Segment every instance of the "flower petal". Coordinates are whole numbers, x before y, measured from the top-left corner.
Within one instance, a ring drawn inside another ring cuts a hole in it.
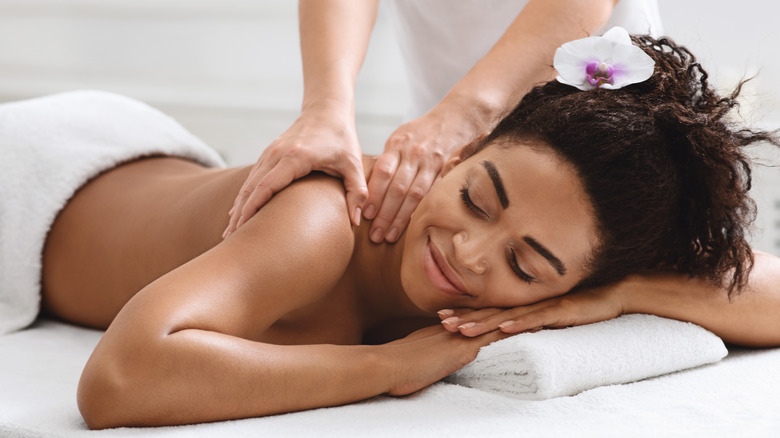
[[[588,83],[585,71],[588,63],[595,60],[591,54],[595,51],[595,47],[598,43],[600,37],[589,37],[583,39],[570,42],[564,44],[556,50],[553,62],[554,67],[559,75],[557,80],[565,84],[574,86],[582,90],[593,89]]]
[[[641,82],[648,79],[654,71],[654,60],[640,48],[632,44],[629,34],[624,28],[614,27],[600,37],[588,37],[565,43],[555,51],[554,66],[558,73],[557,80],[562,83],[573,86],[581,90],[589,90],[597,87],[590,84],[586,70],[588,63],[593,62],[605,63],[613,68],[614,73],[610,83],[601,83],[599,87],[607,89],[617,89],[630,84]]]
[[[613,83],[617,88],[627,85],[642,82],[651,77],[654,71],[654,61],[641,48],[633,46],[623,46],[616,49],[621,52],[615,56],[620,60],[613,64],[614,68]]]
[[[627,31],[623,28],[618,26],[613,27],[603,34],[602,38],[617,44],[631,45],[631,41],[630,36]]]

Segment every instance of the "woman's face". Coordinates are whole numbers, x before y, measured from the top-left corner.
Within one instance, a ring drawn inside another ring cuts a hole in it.
[[[598,242],[592,209],[578,177],[572,167],[562,161],[546,145],[528,143],[506,147],[491,145],[452,168],[434,186],[415,211],[407,230],[401,270],[402,285],[411,301],[422,310],[432,312],[445,308],[513,307],[532,303],[566,293],[586,276],[585,264]]]

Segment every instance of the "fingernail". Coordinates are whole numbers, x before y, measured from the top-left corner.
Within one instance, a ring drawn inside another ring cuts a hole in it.
[[[376,208],[373,204],[369,204],[366,208],[364,212],[364,216],[369,219],[373,219],[375,212]]]
[[[361,219],[362,215],[362,209],[359,207],[357,207],[354,214],[354,220],[355,226],[359,226],[360,224]]]
[[[389,242],[393,242],[398,238],[398,234],[399,234],[398,228],[394,227],[392,228],[391,228],[386,237],[386,238]]]
[[[458,323],[460,319],[457,317],[453,316],[445,319],[442,321],[442,324],[450,325],[454,325]]]
[[[459,331],[460,330],[463,330],[471,328],[476,326],[477,324],[474,322],[469,322],[458,326]]]
[[[454,310],[450,309],[443,309],[437,312],[440,318],[445,319],[453,315],[454,314]]]
[[[514,325],[514,322],[512,321],[506,321],[502,323],[497,326],[501,329],[505,329],[510,327]]]
[[[371,234],[371,240],[375,243],[379,243],[382,241],[383,235],[383,230],[380,228],[376,228]]]

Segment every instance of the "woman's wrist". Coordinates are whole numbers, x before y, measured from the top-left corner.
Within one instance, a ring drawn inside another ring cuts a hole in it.
[[[374,387],[378,388],[378,394],[390,394],[397,385],[396,379],[398,374],[397,371],[398,367],[397,362],[399,358],[397,350],[390,344],[382,344],[378,345],[369,345],[363,346],[365,349],[365,362],[373,373]]]

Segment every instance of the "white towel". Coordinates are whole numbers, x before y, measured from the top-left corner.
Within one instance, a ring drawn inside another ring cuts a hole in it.
[[[520,334],[483,347],[474,361],[447,378],[449,382],[521,399],[539,400],[572,395],[600,386],[632,382],[718,361],[728,354],[721,339],[705,329],[694,324],[650,315],[632,314],[603,322],[557,330],[544,330],[534,333]]]
[[[0,105],[0,245],[0,335],[29,326],[39,312],[40,280],[42,251],[46,236],[56,216],[76,191],[90,179],[124,162],[145,156],[162,154],[187,158],[208,166],[220,166],[224,164],[218,154],[172,119],[152,107],[129,98],[98,91],[76,91]]]

